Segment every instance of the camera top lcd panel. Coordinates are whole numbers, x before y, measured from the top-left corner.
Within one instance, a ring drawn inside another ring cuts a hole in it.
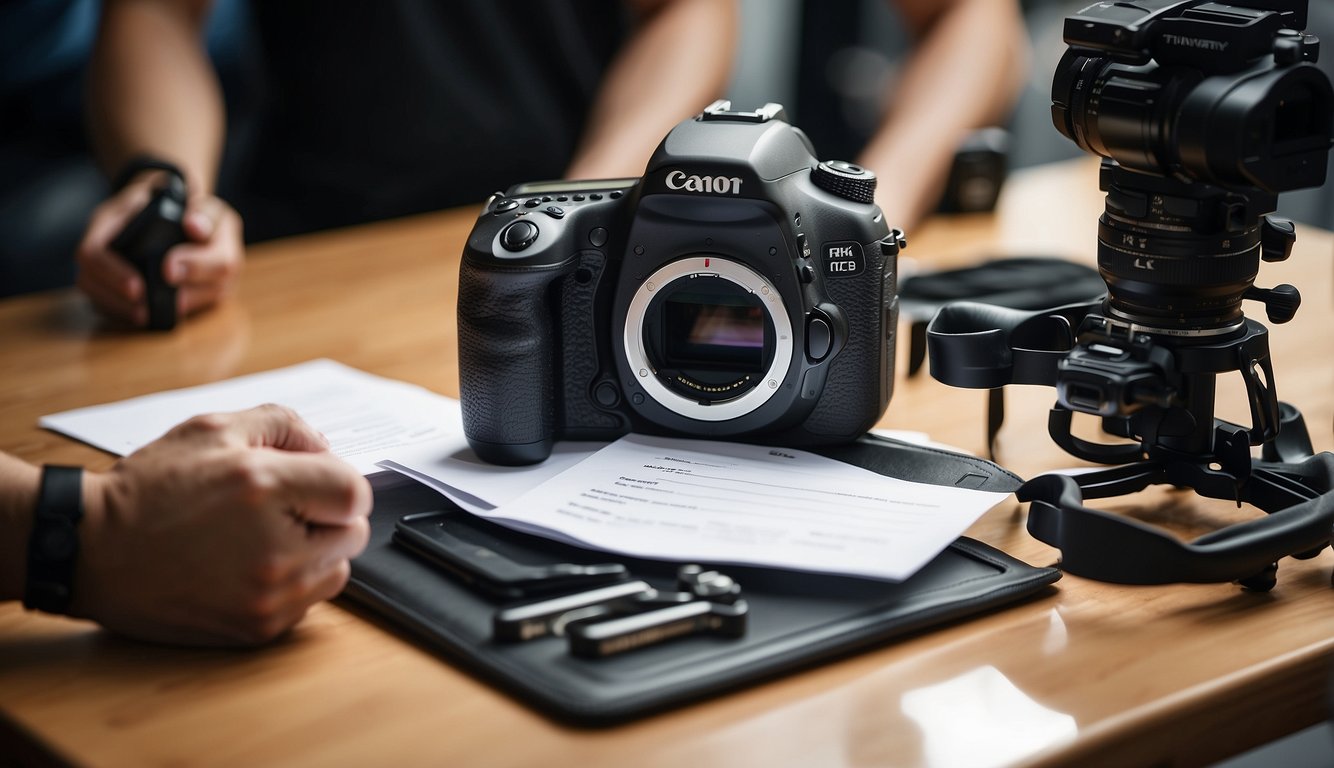
[[[470,235],[460,270],[459,355],[465,433],[480,458],[505,465],[542,461],[556,439],[610,439],[630,431],[812,445],[851,441],[875,424],[887,405],[892,388],[896,316],[895,266],[903,235],[889,228],[874,201],[875,175],[847,162],[817,160],[805,134],[785,122],[781,106],[771,104],[753,112],[732,111],[725,101],[676,126],[656,150],[642,179],[521,184],[493,197]]]

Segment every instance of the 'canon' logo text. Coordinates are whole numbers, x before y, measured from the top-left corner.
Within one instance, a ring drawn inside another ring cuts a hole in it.
[[[675,170],[668,173],[665,181],[668,188],[675,190],[681,190],[714,194],[726,194],[739,195],[743,181],[738,177],[688,175],[681,170]]]

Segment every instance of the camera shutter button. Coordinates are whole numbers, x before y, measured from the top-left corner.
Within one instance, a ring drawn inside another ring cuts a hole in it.
[[[537,238],[539,230],[535,224],[525,219],[519,219],[507,225],[500,234],[500,242],[505,249],[516,252],[523,250],[532,244]]]

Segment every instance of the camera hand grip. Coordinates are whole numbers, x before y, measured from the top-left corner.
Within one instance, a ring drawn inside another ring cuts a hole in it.
[[[554,442],[555,421],[554,324],[547,300],[549,285],[573,269],[574,257],[554,266],[502,270],[480,268],[465,258],[461,267],[458,304],[460,389],[464,430],[470,445],[480,458],[494,464],[513,465],[537,463],[548,457]]]

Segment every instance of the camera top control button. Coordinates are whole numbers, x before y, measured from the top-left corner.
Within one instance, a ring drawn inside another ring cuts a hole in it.
[[[539,230],[536,224],[525,219],[519,219],[508,224],[502,231],[500,235],[500,243],[507,250],[516,252],[523,250],[532,244],[537,238]]]
[[[588,240],[595,247],[601,247],[605,245],[608,240],[608,231],[602,227],[596,227],[589,231]]]
[[[819,316],[812,316],[807,323],[807,334],[806,343],[808,357],[812,360],[818,362],[824,359],[829,353],[832,347],[833,339],[832,327],[827,319]]]
[[[537,198],[530,198],[523,203],[524,206],[528,208],[534,208],[541,204],[541,200]]]
[[[560,219],[565,216],[565,212],[563,208],[554,205],[550,205],[543,209],[543,212],[555,219]]]
[[[873,203],[876,184],[876,177],[874,173],[861,167],[845,161],[825,161],[812,170],[812,182],[818,187],[836,196],[859,203]]]
[[[519,206],[519,202],[511,198],[500,198],[495,201],[492,209],[492,213],[498,215],[515,209]]]

